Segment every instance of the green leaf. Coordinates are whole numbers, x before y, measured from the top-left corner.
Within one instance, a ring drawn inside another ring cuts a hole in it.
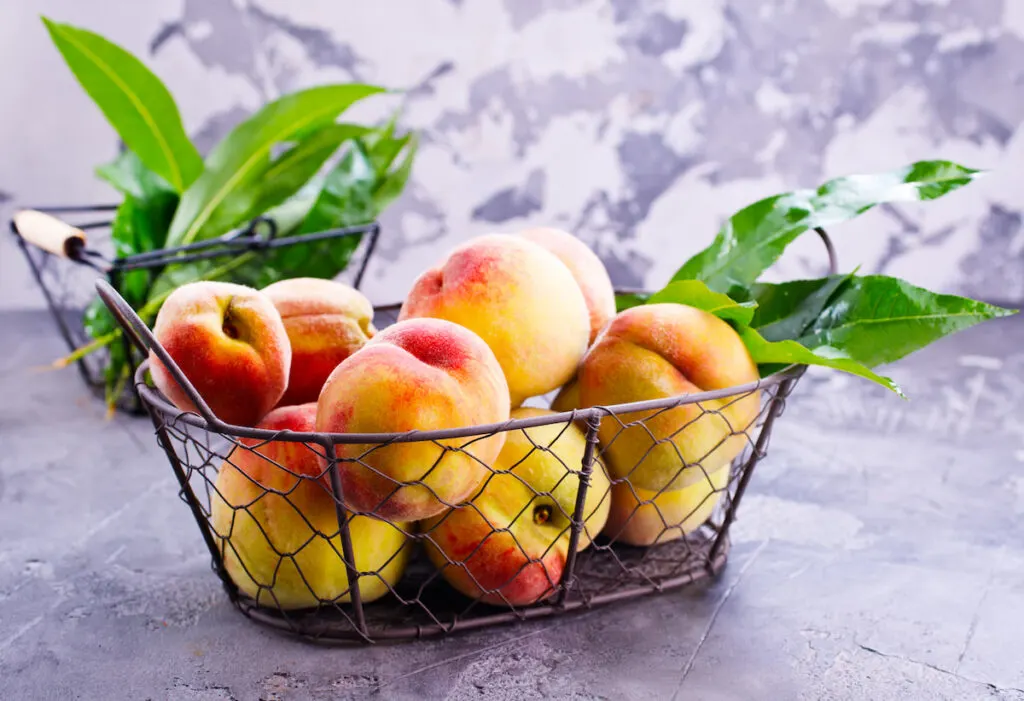
[[[178,109],[170,93],[160,79],[132,54],[94,33],[65,24],[56,23],[44,17],[43,21],[52,39],[80,84],[97,105],[124,142],[148,168],[162,177],[178,192],[183,191],[197,179],[203,168],[202,158],[184,131]]]
[[[787,340],[772,342],[765,339],[755,330],[749,327],[738,327],[737,331],[757,365],[775,367],[796,364],[823,366],[853,374],[874,381],[904,397],[903,393],[899,386],[889,378],[877,374],[867,367],[848,356],[838,349],[826,346],[808,348],[793,340]]]
[[[361,224],[372,221],[376,216],[373,193],[377,180],[375,171],[362,144],[356,140],[346,152],[339,163],[327,176],[316,201],[301,225],[300,233],[310,233],[340,227]]]
[[[671,283],[663,289],[649,297],[647,304],[674,303],[686,305],[704,310],[726,321],[732,321],[742,325],[748,325],[755,314],[756,302],[737,302],[724,294],[710,290],[703,282],[692,280],[683,280]]]
[[[334,121],[340,113],[357,101],[383,91],[379,87],[357,84],[344,84],[317,87],[290,94],[268,104],[232,130],[210,153],[205,172],[184,194],[172,224],[168,241],[172,247],[223,234],[259,212],[254,212],[252,205],[259,198],[254,192],[260,190],[267,172],[272,167],[271,152],[274,147],[308,135]],[[284,187],[276,193],[281,203],[288,195],[281,196]]]
[[[127,195],[115,214],[111,227],[111,236],[117,256],[122,257],[157,250],[163,248],[169,225],[178,202],[178,194],[163,189],[145,199]],[[115,281],[118,290],[136,310],[148,297],[149,290],[155,271],[151,267],[123,271]]]
[[[806,347],[830,346],[841,350],[845,355],[871,367],[895,361],[945,336],[962,330],[986,320],[1011,315],[1016,311],[953,295],[938,294],[892,277],[876,275],[852,278],[830,301],[813,323],[797,340]]]
[[[163,192],[174,192],[172,186],[164,179],[145,166],[141,159],[132,150],[125,150],[112,161],[96,168],[96,174],[124,195],[131,196],[141,200]]]
[[[755,328],[769,341],[798,338],[811,326],[838,290],[853,277],[853,273],[835,275],[823,278],[791,281],[779,284],[757,283],[741,293],[734,292],[739,299],[749,299],[757,303],[757,308],[749,325]]]
[[[343,143],[366,134],[369,128],[353,124],[331,124],[317,130],[297,143],[273,161],[250,196],[252,201],[247,219],[260,214],[264,214],[270,209],[279,205],[298,192],[321,168]]]
[[[651,295],[647,293],[637,292],[624,292],[622,293],[616,293],[616,311],[621,312],[627,309],[645,304]]]
[[[414,135],[411,139],[404,137],[398,141],[408,140],[408,145],[405,156],[397,168],[386,175],[382,182],[377,185],[373,194],[373,204],[377,216],[384,211],[404,190],[411,174],[412,167],[418,147],[418,139]]]
[[[696,279],[705,281],[713,291],[728,292],[735,287],[747,287],[778,259],[787,245],[810,228],[829,226],[852,218],[881,203],[936,199],[971,182],[980,172],[946,161],[923,161],[891,172],[872,175],[856,175],[832,180],[815,190],[800,190],[767,198],[754,203],[734,214],[721,230],[711,245],[687,261],[674,276],[673,280]]]

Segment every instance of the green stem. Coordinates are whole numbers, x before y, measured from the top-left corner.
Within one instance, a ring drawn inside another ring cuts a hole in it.
[[[79,360],[89,354],[107,346],[117,338],[121,332],[120,328],[115,330],[103,336],[84,346],[78,348],[69,355],[54,362],[54,367],[63,368],[70,364]]]

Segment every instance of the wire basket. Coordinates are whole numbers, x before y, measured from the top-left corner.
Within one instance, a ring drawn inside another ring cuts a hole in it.
[[[396,434],[334,434],[284,428],[253,428],[230,425],[218,420],[146,326],[109,286],[97,283],[100,294],[138,348],[160,359],[199,411],[183,413],[145,382],[146,362],[136,372],[137,389],[212,558],[212,565],[232,602],[250,619],[313,641],[349,643],[412,639],[561,614],[665,591],[717,576],[725,566],[730,546],[729,529],[757,463],[765,457],[773,425],[806,367],[794,365],[748,385],[663,399],[534,415],[498,424]],[[622,466],[624,458],[665,460],[674,453],[678,464],[671,490],[644,491]],[[434,472],[457,467],[481,470],[480,496],[457,503],[446,502],[435,490]],[[436,500],[441,513],[416,524],[387,518],[387,501],[403,490],[418,490]],[[344,494],[361,476],[390,480],[393,488],[375,509],[356,510]],[[387,453],[420,457],[424,473],[411,481],[393,481],[376,468]],[[695,459],[683,439],[711,423],[719,438]],[[481,459],[486,444],[502,435],[511,458]],[[400,305],[376,307],[375,324],[379,329],[395,321]],[[834,250],[821,230],[832,266],[835,270]]]
[[[112,215],[118,205],[102,205],[45,207],[18,211],[10,221],[10,228],[43,295],[56,326],[70,353],[92,342],[84,324],[86,310],[95,297],[95,281],[98,276],[120,292],[123,278],[134,271],[145,270],[157,275],[171,265],[207,261],[235,261],[247,254],[264,259],[274,258],[274,275],[285,277],[305,267],[304,263],[313,257],[348,256],[347,274],[352,285],[358,289],[379,237],[379,225],[375,223],[298,235],[278,236],[276,221],[266,217],[255,218],[242,228],[219,237],[186,245],[126,256],[116,256],[111,238]],[[104,373],[112,351],[105,349],[79,357],[75,363],[85,384],[99,396],[104,396]],[[145,410],[129,382],[115,403],[119,409],[131,414],[144,414]],[[233,273],[232,280],[260,287],[277,280],[263,277],[269,269],[262,266],[254,275],[254,279],[245,279],[241,268]],[[133,376],[144,357],[125,338],[123,346],[115,352],[124,352]]]

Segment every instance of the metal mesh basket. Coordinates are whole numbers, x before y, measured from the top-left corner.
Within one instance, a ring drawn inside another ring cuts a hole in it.
[[[288,277],[305,268],[308,260],[318,257],[326,261],[342,257],[348,261],[345,274],[351,284],[358,289],[377,241],[379,226],[375,223],[299,235],[278,236],[275,222],[265,217],[255,218],[243,228],[210,240],[128,256],[117,256],[111,236],[112,216],[118,205],[48,207],[19,211],[10,222],[10,228],[43,295],[59,332],[70,353],[92,342],[83,323],[88,306],[95,298],[95,281],[99,276],[120,292],[124,277],[142,269],[155,275],[172,265],[202,261],[230,266],[245,256],[264,261],[273,258],[275,276]],[[110,349],[91,353],[78,358],[75,363],[85,383],[99,396],[104,395],[104,373],[110,354]],[[266,278],[269,267],[246,264],[232,271],[232,281],[261,287],[277,280]],[[129,382],[117,400],[118,408],[129,413],[142,414],[144,409]],[[133,374],[143,357],[126,340],[115,352],[124,352]],[[253,279],[246,279],[245,270],[253,270]]]
[[[213,567],[233,603],[250,619],[313,640],[342,643],[411,639],[560,614],[681,587],[717,575],[727,562],[730,526],[757,463],[765,457],[772,427],[805,367],[792,366],[748,385],[657,400],[536,415],[493,425],[393,434],[338,434],[239,427],[218,420],[143,323],[109,286],[98,284],[101,295],[138,348],[159,357],[199,411],[181,412],[144,381],[146,363],[136,373],[137,389],[211,555]],[[481,471],[481,486],[472,499],[449,504],[433,488],[432,474],[455,465]],[[441,513],[415,524],[385,518],[387,500],[403,490],[424,490],[436,501]],[[674,454],[678,465],[671,491],[644,491],[625,460],[643,461],[656,454],[662,461]],[[345,497],[353,474],[391,480],[392,488],[376,507],[359,511]],[[384,454],[403,449],[424,457],[422,474],[410,481],[395,481],[377,469]],[[719,438],[694,457],[687,436],[712,422]],[[498,436],[517,448],[498,460],[481,460],[482,445]],[[399,304],[376,308],[375,324],[380,329],[396,320]],[[748,406],[743,424],[731,422],[739,402]],[[538,479],[530,461],[543,461],[546,479]]]

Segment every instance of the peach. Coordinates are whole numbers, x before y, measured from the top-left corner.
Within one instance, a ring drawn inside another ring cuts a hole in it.
[[[568,268],[554,255],[539,245],[522,237],[492,234],[474,238],[455,248],[442,264],[423,273],[415,282],[400,313],[399,319],[426,317],[442,318],[462,325],[478,334],[492,349],[507,379],[513,408],[526,399],[556,389],[572,377],[588,345],[589,319],[583,294]]]
[[[581,408],[578,378],[575,378],[562,387],[551,403],[551,409],[556,412],[566,412]]]
[[[736,386],[759,380],[757,368],[737,333],[724,321],[707,312],[681,304],[665,303],[643,305],[621,312],[606,326],[583,360],[579,376],[580,397],[583,407],[604,406],[674,397]],[[746,432],[761,408],[758,390],[743,395],[665,409],[602,418],[599,433],[609,470],[616,478],[628,477],[633,486],[648,490],[677,490],[695,483],[729,464],[747,442]]]
[[[529,605],[550,596],[561,579],[569,549],[571,518],[575,508],[586,444],[584,434],[574,425],[560,422],[511,431],[493,467],[495,472],[469,503],[420,524],[428,555],[450,584],[463,594],[492,604]],[[577,548],[586,549],[604,526],[610,510],[609,479],[600,461],[595,459],[583,509],[584,521]],[[549,416],[555,412],[534,408],[522,408],[512,411],[513,420]]]
[[[246,439],[229,456],[218,473],[211,501],[211,524],[220,543],[226,570],[239,589],[262,605],[285,609],[310,608],[319,604],[348,602],[352,595],[344,561],[335,500],[327,475],[322,474],[321,447],[283,440],[265,442]],[[363,573],[357,580],[362,601],[372,601],[385,595],[401,576],[409,558],[408,524],[392,524],[369,515],[348,516],[356,570]],[[258,427],[276,431],[311,432],[315,425],[316,404],[275,408]]]
[[[266,295],[250,287],[226,282],[202,281],[183,285],[172,292],[160,309],[154,327],[155,336],[217,417],[226,423],[247,426],[253,426],[274,407],[285,392],[291,356],[289,340],[280,315]],[[175,406],[184,411],[197,411],[195,407],[155,354],[150,353],[150,368],[155,385]]]
[[[618,481],[611,487],[611,509],[603,533],[616,542],[640,546],[646,546],[676,540],[692,533],[708,520],[719,502],[727,484],[730,472],[726,466],[703,479],[680,489],[661,493],[632,487],[628,481]]]
[[[555,228],[543,227],[522,231],[520,235],[546,248],[567,266],[580,287],[588,308],[590,324],[590,335],[589,342],[593,343],[599,331],[616,314],[616,305],[614,289],[606,268],[599,257],[581,241],[570,233]]]
[[[263,289],[281,315],[291,345],[292,353],[287,389],[279,405],[296,405],[316,401],[326,379],[338,364],[364,345],[377,332],[372,324],[373,308],[370,302],[358,291],[344,284],[330,280],[314,278],[295,278],[279,281]]]
[[[509,389],[493,352],[476,334],[456,324],[438,319],[416,319],[398,322],[377,334],[363,348],[338,365],[329,377],[318,400],[317,431],[337,433],[384,433],[446,429],[507,421],[509,414]],[[505,434],[500,432],[490,436],[432,441],[398,442],[385,445],[336,444],[345,501],[359,511],[371,511],[388,518],[416,520],[432,516],[469,496],[484,479],[486,467],[500,452]]]

